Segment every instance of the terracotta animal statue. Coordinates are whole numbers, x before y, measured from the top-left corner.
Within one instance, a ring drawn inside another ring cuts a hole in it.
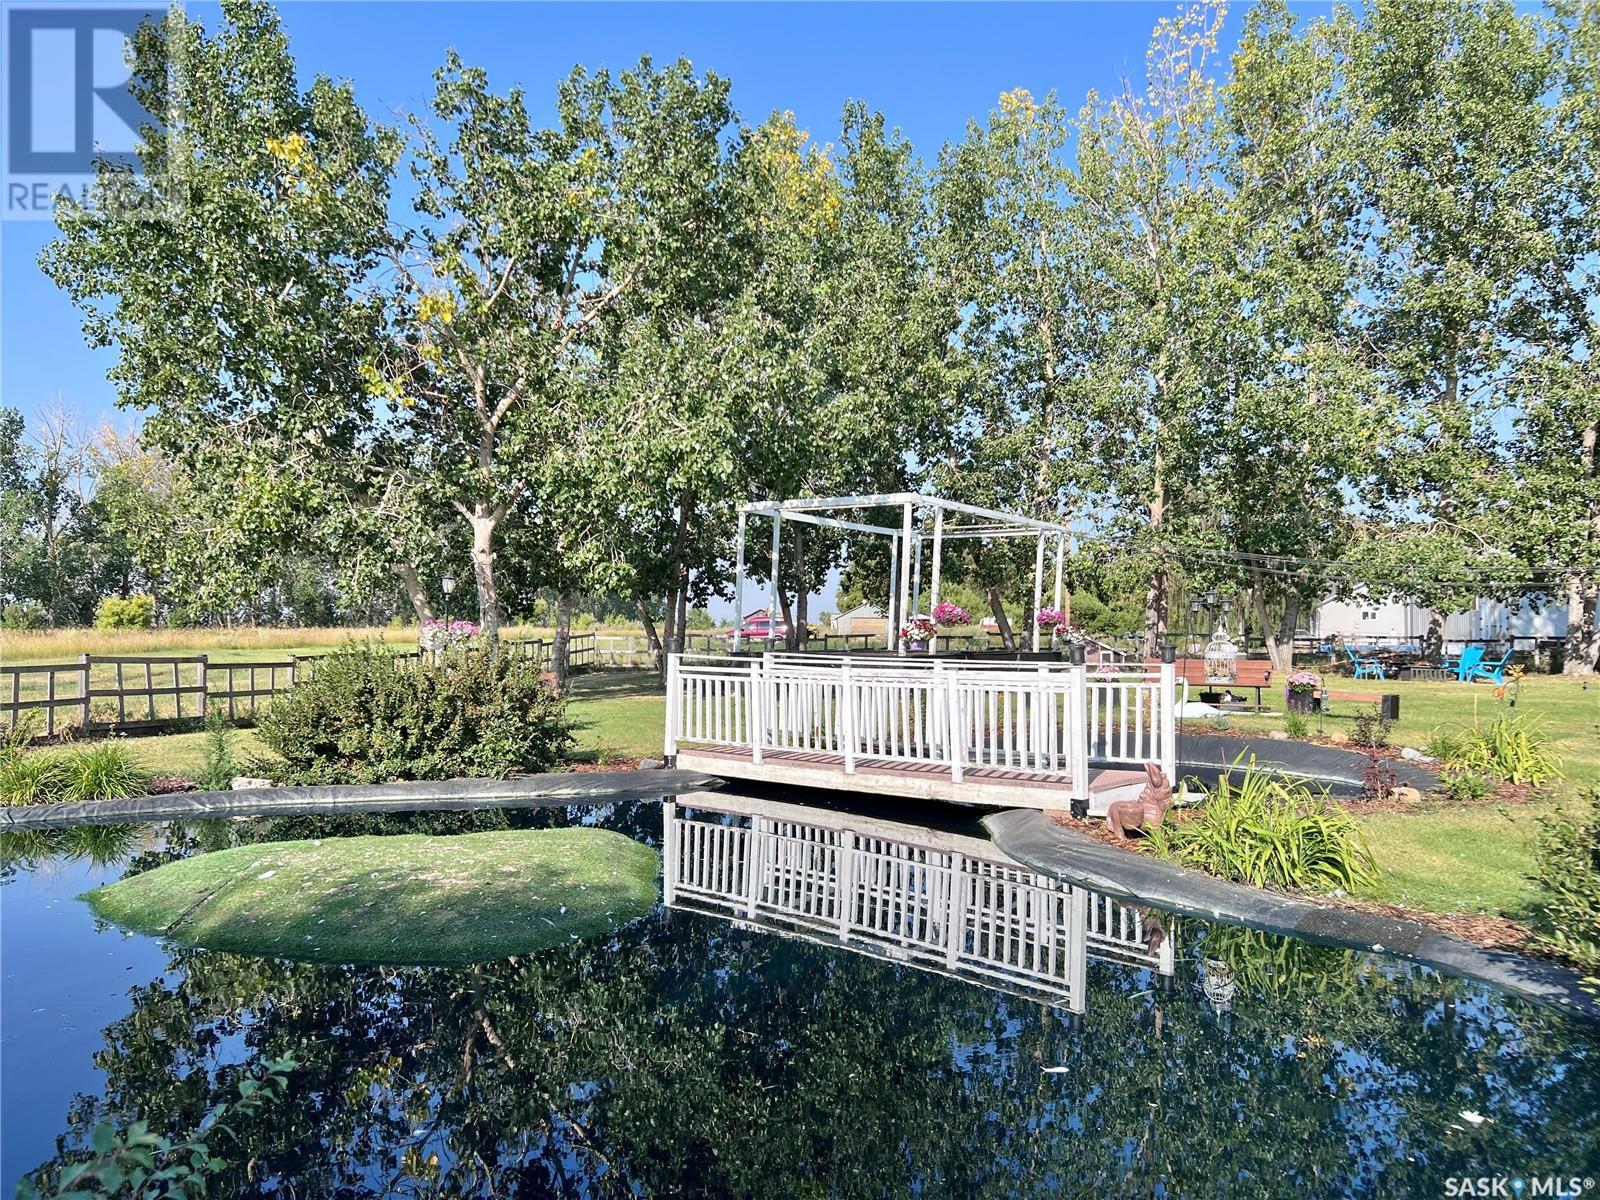
[[[1160,766],[1153,762],[1146,762],[1145,769],[1148,782],[1137,799],[1117,801],[1108,806],[1106,817],[1109,829],[1119,838],[1127,840],[1132,830],[1160,826],[1172,802],[1172,787]]]

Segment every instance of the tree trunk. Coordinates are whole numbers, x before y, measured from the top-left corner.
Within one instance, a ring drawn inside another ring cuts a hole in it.
[[[1428,627],[1424,635],[1423,646],[1424,657],[1436,662],[1443,657],[1444,627],[1448,614],[1441,610],[1430,610]]]
[[[1574,676],[1594,674],[1600,667],[1600,579],[1591,574],[1574,576],[1568,583],[1567,608],[1568,624],[1564,652],[1563,673]],[[1600,485],[1600,424],[1591,424],[1583,429],[1581,440],[1581,461],[1589,478]],[[1591,501],[1588,507],[1589,538],[1591,546],[1600,541],[1600,502]],[[1591,498],[1597,493],[1590,489]]]
[[[390,570],[398,579],[413,609],[419,623],[435,619],[434,611],[427,593],[414,566],[408,563],[393,563]]]
[[[558,596],[555,629],[552,648],[552,666],[558,691],[565,693],[570,667],[569,651],[573,605],[573,597],[570,591],[563,589]]]
[[[1005,648],[1013,651],[1016,647],[1014,633],[1004,610],[998,587],[988,585],[985,589],[985,596],[989,603]]]
[[[679,648],[675,641],[678,636],[678,616],[679,608],[678,599],[679,589],[675,588],[669,591],[665,599],[665,604],[661,643],[663,652],[668,654],[678,652]]]
[[[636,608],[645,631],[653,655],[655,656],[658,668],[662,667],[662,661],[664,650],[657,628],[644,598],[641,594],[635,593],[634,597]]]
[[[807,610],[808,586],[805,576],[804,543],[804,526],[795,529],[791,541],[793,548],[793,567],[795,595],[792,612],[786,604],[785,617],[788,629],[786,640],[788,648],[792,651],[802,649],[805,643],[805,629]]]
[[[1600,580],[1575,578],[1569,581],[1567,592],[1567,629],[1564,646],[1563,674],[1571,676],[1586,676],[1595,674],[1600,668]]]
[[[1143,613],[1145,626],[1143,652],[1146,658],[1158,657],[1166,637],[1168,598],[1170,583],[1170,575],[1165,565],[1160,565],[1153,570],[1145,596]]]
[[[469,520],[473,531],[472,562],[478,601],[480,633],[491,648],[498,645],[501,620],[501,612],[495,576],[495,536],[503,513],[491,505],[479,502],[474,508]]]
[[[1258,583],[1249,589],[1251,606],[1262,631],[1267,653],[1275,674],[1286,675],[1293,671],[1293,638],[1300,607],[1300,597],[1292,592],[1285,601],[1285,609],[1281,622],[1272,621],[1267,610],[1264,590]]]

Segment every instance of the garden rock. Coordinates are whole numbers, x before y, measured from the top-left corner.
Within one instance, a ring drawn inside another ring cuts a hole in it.
[[[1414,747],[1407,746],[1400,749],[1400,756],[1406,760],[1421,763],[1433,763],[1435,759]]]
[[[243,776],[233,778],[230,782],[230,789],[236,791],[252,790],[273,787],[272,781],[266,778]]]
[[[1418,789],[1407,786],[1400,786],[1392,789],[1390,793],[1390,800],[1408,803],[1420,801],[1422,795]]]

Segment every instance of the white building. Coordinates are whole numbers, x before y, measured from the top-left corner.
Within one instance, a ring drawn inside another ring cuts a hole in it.
[[[1305,635],[1325,641],[1338,637],[1353,645],[1397,646],[1413,643],[1420,645],[1426,636],[1433,616],[1429,609],[1400,597],[1372,598],[1358,595],[1348,600],[1326,600],[1309,615]],[[1530,596],[1508,602],[1481,597],[1470,609],[1448,615],[1442,635],[1447,646],[1478,642],[1515,642],[1519,648],[1530,649],[1539,642],[1563,639],[1567,630],[1566,606],[1544,597]]]
[[[837,615],[833,620],[832,631],[842,635],[861,635],[882,636],[885,631],[885,617],[882,610],[869,603],[863,603]]]

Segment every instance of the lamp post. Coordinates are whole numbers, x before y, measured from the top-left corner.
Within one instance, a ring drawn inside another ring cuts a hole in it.
[[[1195,646],[1195,636],[1199,615],[1202,609],[1202,601],[1198,596],[1189,598],[1188,607],[1189,621],[1185,652],[1186,656],[1194,654]]]
[[[456,580],[453,574],[447,571],[441,578],[441,586],[444,597],[444,617],[447,625],[450,619],[450,598],[455,588]]]

